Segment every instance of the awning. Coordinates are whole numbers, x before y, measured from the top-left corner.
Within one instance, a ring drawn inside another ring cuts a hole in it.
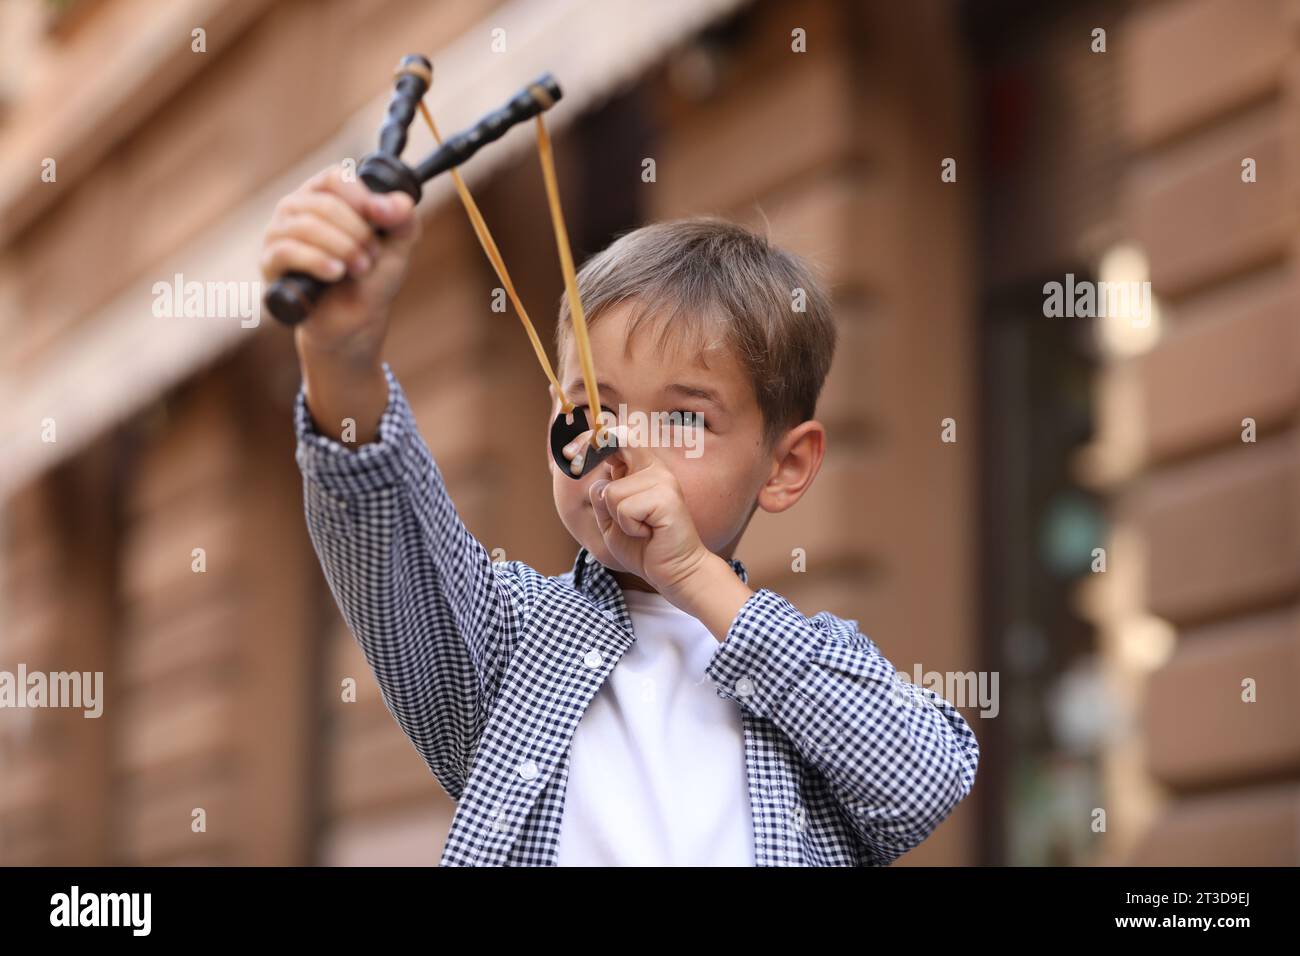
[[[344,157],[358,157],[372,150],[390,90],[386,78],[377,77],[378,96],[349,119],[335,137],[242,204],[73,329],[47,361],[0,385],[0,498],[70,455],[251,334],[285,334],[268,315],[254,328],[234,314],[226,318],[155,317],[153,283],[182,275],[185,281],[218,284],[261,281],[256,259],[260,238],[276,201],[315,171]],[[548,117],[548,125],[556,131],[639,77],[673,47],[747,0],[516,0],[493,11],[490,16],[442,50],[432,51],[437,79],[427,99],[445,133],[468,124],[512,95],[522,84],[549,70],[556,74],[565,98]],[[531,125],[526,123],[471,160],[462,171],[472,186],[534,147]],[[455,195],[448,176],[429,182],[421,208],[426,216]],[[412,126],[407,156],[424,155],[434,143],[418,122]],[[489,53],[488,40],[496,27],[506,30],[508,56]],[[43,441],[43,421],[54,419],[56,441]]]

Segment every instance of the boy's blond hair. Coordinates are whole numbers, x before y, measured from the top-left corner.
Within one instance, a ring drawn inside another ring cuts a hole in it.
[[[659,354],[670,341],[698,351],[717,341],[727,346],[749,375],[764,423],[764,439],[768,450],[787,429],[814,417],[817,400],[830,367],[837,338],[828,295],[809,267],[799,257],[771,245],[766,238],[717,217],[697,217],[656,223],[629,232],[586,261],[578,274],[578,288],[588,326],[594,326],[612,306],[630,303],[629,338],[645,321],[657,321],[660,331],[654,350]],[[562,297],[556,332],[557,353],[562,366],[573,331],[567,297]]]

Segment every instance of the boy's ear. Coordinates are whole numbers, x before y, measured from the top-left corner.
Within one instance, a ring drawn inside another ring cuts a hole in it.
[[[808,420],[792,429],[778,441],[774,450],[772,472],[759,494],[757,502],[759,507],[770,513],[780,513],[793,506],[809,488],[821,467],[826,449],[826,433],[823,425],[815,420]]]

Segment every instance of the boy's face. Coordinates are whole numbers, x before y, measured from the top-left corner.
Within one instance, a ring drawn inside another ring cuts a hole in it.
[[[729,559],[754,510],[757,496],[773,473],[775,458],[764,450],[762,419],[753,388],[737,359],[721,346],[690,354],[682,347],[660,353],[654,348],[658,330],[653,324],[641,326],[634,341],[628,340],[629,305],[612,307],[589,331],[600,401],[616,417],[625,403],[628,425],[676,477],[702,542],[711,551]],[[613,572],[626,572],[606,550],[587,491],[599,477],[611,478],[612,460],[607,458],[578,480],[562,474],[549,451],[549,426],[560,412],[560,402],[553,389],[545,452],[552,476],[555,503],[561,520],[576,540]],[[558,375],[568,397],[577,407],[589,406],[574,339],[571,335]],[[655,413],[702,413],[703,425],[642,427],[639,422],[657,423]],[[584,407],[589,423],[595,423],[595,410]],[[636,578],[631,586],[647,587]]]

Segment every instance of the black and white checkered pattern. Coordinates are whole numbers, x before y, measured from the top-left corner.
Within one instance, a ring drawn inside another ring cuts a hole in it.
[[[395,376],[385,367],[391,391],[376,441],[351,450],[315,431],[301,391],[294,412],[309,532],[336,601],[373,670],[388,708],[457,806],[441,865],[555,865],[572,734],[594,695],[636,637],[619,587],[610,572],[581,548],[571,570],[551,578],[518,560],[495,563],[460,520]],[[922,841],[972,788],[979,757],[977,739],[954,707],[927,688],[900,694],[895,669],[853,622],[823,611],[810,618],[769,588],[759,588],[743,606],[706,670],[719,695],[741,708],[758,866],[885,865]],[[734,558],[731,567],[747,582],[746,567]]]

